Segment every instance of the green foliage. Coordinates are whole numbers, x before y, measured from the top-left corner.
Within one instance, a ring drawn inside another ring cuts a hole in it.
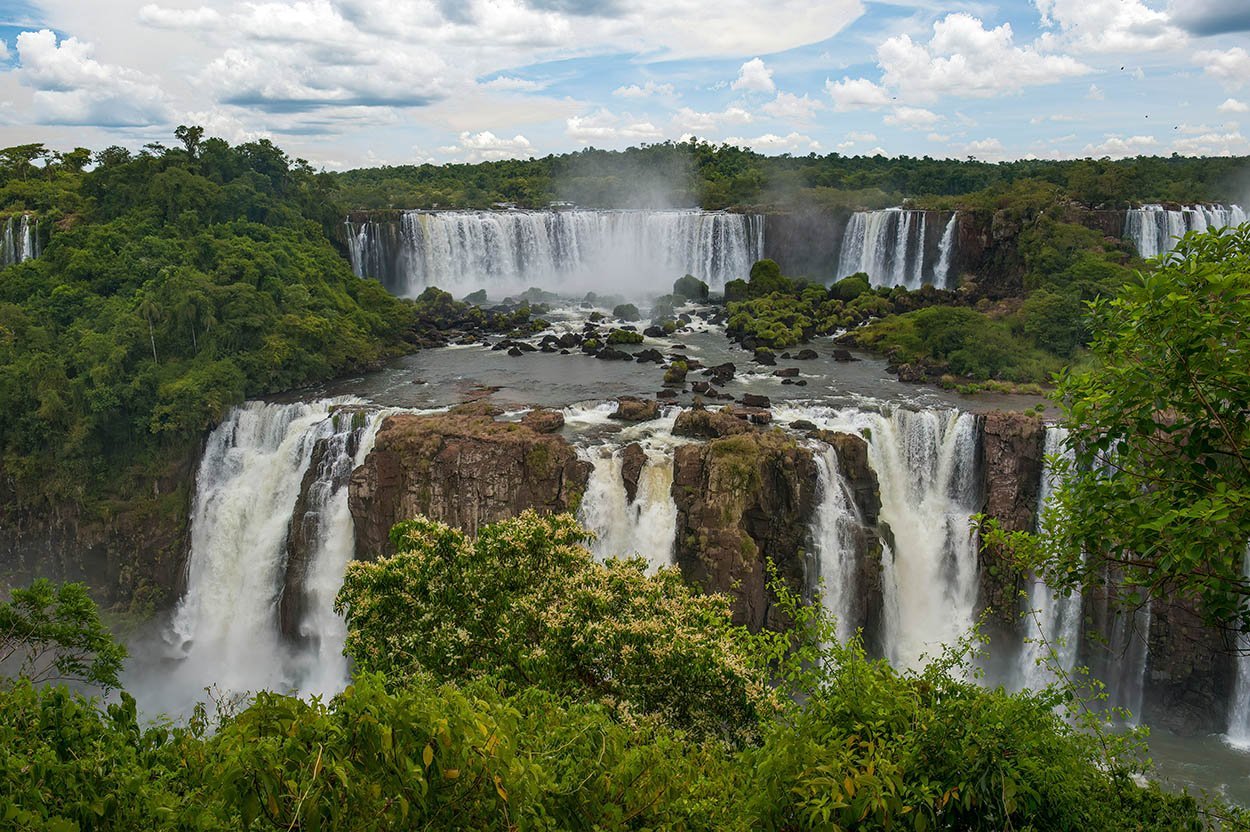
[[[55,680],[74,681],[107,689],[119,687],[119,675],[127,650],[114,640],[107,627],[101,622],[97,608],[84,584],[70,583],[55,585],[41,578],[26,588],[13,588],[9,602],[0,603],[0,664],[16,670],[17,677],[37,684]]]
[[[1014,382],[1044,382],[1061,369],[1061,362],[1012,332],[1009,323],[963,307],[934,306],[871,323],[855,332],[854,341],[859,345],[885,354],[897,364],[915,364],[925,367],[930,375],[940,375],[947,372],[976,380],[1002,380]]]
[[[835,298],[847,302],[853,301],[871,290],[868,275],[861,272],[842,278],[830,288],[830,294]]]
[[[708,302],[709,294],[709,288],[706,283],[690,275],[686,275],[674,282],[673,295],[685,299],[702,303]]]
[[[752,265],[750,272],[750,280],[748,284],[748,293],[750,297],[759,297],[777,292],[788,293],[793,289],[793,284],[789,280],[782,276],[779,265],[775,261],[768,259],[763,259]]]
[[[633,304],[620,304],[613,308],[613,317],[628,322],[635,322],[641,320],[641,315],[637,307]]]
[[[1091,308],[1093,368],[1063,375],[1055,395],[1065,410],[1075,462],[1059,461],[1068,479],[1059,492],[1058,517],[1049,527],[1045,560],[1064,584],[1089,579],[1110,564],[1139,595],[1197,597],[1208,618],[1250,630],[1250,585],[1244,577],[1246,542],[1250,537],[1250,367],[1245,358],[1250,349],[1250,225],[1235,230],[1187,235],[1171,256],[1124,287],[1116,298],[1095,300]]]
[[[632,345],[641,344],[644,339],[643,335],[639,332],[621,329],[613,329],[609,334],[606,342],[610,345]]]
[[[598,563],[583,546],[589,535],[570,515],[546,517],[530,512],[481,529],[474,539],[435,521],[420,519],[395,526],[390,535],[399,553],[372,563],[352,563],[337,602],[349,622],[345,650],[359,669],[384,673],[396,685],[430,678],[450,682],[494,677],[511,690],[534,686],[581,701],[601,703],[623,720],[654,718],[691,734],[741,741],[750,737],[774,704],[761,670],[749,661],[745,632],[731,625],[728,604],[724,597],[699,595],[671,568],[648,577],[642,559]]]

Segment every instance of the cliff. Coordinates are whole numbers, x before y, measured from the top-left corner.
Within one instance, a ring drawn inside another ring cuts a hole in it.
[[[510,517],[530,508],[543,512],[575,511],[585,490],[591,466],[578,459],[572,447],[558,435],[538,432],[525,424],[495,421],[492,410],[481,404],[461,406],[444,415],[421,416],[402,414],[388,417],[376,436],[375,446],[349,480],[349,506],[355,524],[357,557],[368,558],[393,552],[388,533],[395,523],[421,514],[473,533],[481,525]]]

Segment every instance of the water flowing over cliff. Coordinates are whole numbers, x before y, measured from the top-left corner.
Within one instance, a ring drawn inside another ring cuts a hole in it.
[[[1177,238],[1191,231],[1202,231],[1239,225],[1247,221],[1246,212],[1238,205],[1197,205],[1168,208],[1155,204],[1127,210],[1125,224],[1125,237],[1132,241],[1143,258],[1153,257],[1171,251]]]
[[[598,446],[584,452],[584,456],[594,467],[579,509],[579,518],[586,527],[596,532],[597,538],[590,547],[598,558],[641,556],[646,559],[652,569],[673,565],[678,510],[671,494],[673,481],[673,455],[662,449],[643,449],[642,445],[632,444],[624,447]]]
[[[957,214],[952,214],[943,225],[936,222],[937,215],[932,212],[894,208],[884,210],[853,213],[846,227],[839,255],[838,276],[844,277],[857,272],[867,273],[873,286],[904,286],[910,290],[928,284],[947,289],[952,280],[952,266],[957,237]]]
[[[0,267],[16,264],[39,256],[38,221],[26,213],[20,216],[11,216],[5,221],[3,236],[0,240]]]
[[[535,286],[551,290],[624,294],[667,293],[675,279],[689,272],[717,289],[729,280],[747,277],[752,264],[763,256],[763,218],[744,214],[690,210],[653,211],[506,211],[405,212],[396,220],[368,220],[347,225],[352,264],[358,276],[376,278],[395,294],[412,297],[433,285],[460,296],[483,288],[494,298]]]
[[[1240,652],[1237,663],[1233,700],[1230,709],[1226,736],[1230,744],[1240,748],[1250,749],[1250,637],[1243,636],[1238,639],[1237,646]],[[1250,547],[1248,547],[1245,559],[1244,572],[1250,579]]]

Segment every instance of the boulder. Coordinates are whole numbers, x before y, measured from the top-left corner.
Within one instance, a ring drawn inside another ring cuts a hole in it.
[[[552,409],[537,409],[528,412],[521,417],[521,424],[541,434],[548,434],[557,432],[564,426],[565,418],[561,411]]]
[[[676,436],[699,438],[718,438],[731,436],[751,431],[751,427],[746,421],[723,409],[719,411],[712,411],[701,409],[689,409],[678,414],[672,433]]]
[[[595,354],[596,358],[602,360],[610,360],[629,361],[633,360],[633,356],[629,353],[612,346],[608,346],[598,350]]]
[[[771,408],[771,400],[767,396],[749,393],[744,393],[741,398],[742,404],[749,408]]]
[[[634,397],[621,397],[617,399],[618,407],[616,411],[611,414],[609,418],[629,422],[640,422],[653,420],[659,417],[659,405],[657,401],[642,399]]]
[[[622,479],[628,502],[632,504],[635,500],[637,495],[639,480],[647,459],[644,449],[637,443],[631,443],[620,451]]]
[[[394,523],[422,514],[474,534],[482,524],[493,523],[531,508],[547,514],[575,510],[586,488],[591,468],[561,436],[540,433],[522,423],[495,421],[492,409],[479,402],[436,415],[397,414],[387,417],[378,432],[373,449],[351,477],[349,485],[349,507],[355,525],[357,557],[368,558],[394,553],[388,534]]]
[[[808,348],[804,348],[792,356],[796,360],[813,360],[818,358],[818,354],[815,350]]]
[[[776,377],[791,379],[799,376],[799,369],[792,367],[790,368],[783,368],[774,371],[772,375]]]

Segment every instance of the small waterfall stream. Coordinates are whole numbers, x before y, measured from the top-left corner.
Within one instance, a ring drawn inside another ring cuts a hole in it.
[[[26,213],[19,216],[11,216],[5,221],[3,235],[0,239],[0,267],[16,264],[40,256],[38,230],[38,221]]]
[[[1176,239],[1191,231],[1201,232],[1213,229],[1240,225],[1248,220],[1245,212],[1239,205],[1194,205],[1171,209],[1155,204],[1127,210],[1123,235],[1133,242],[1142,258],[1148,258],[1168,253],[1173,249]]]
[[[957,214],[951,214],[939,239],[933,241],[928,224],[929,211],[893,208],[884,210],[857,212],[850,217],[844,233],[839,256],[838,277],[844,277],[859,272],[868,274],[872,286],[903,286],[914,291],[927,283],[943,288],[950,284],[952,267],[957,238]]]
[[[864,519],[841,472],[834,447],[827,446],[816,454],[815,459],[819,476],[820,494],[813,529],[813,543],[816,556],[817,580],[821,581],[823,607],[836,618],[838,640],[846,641],[864,622],[857,620],[856,609],[862,601],[854,596],[860,585],[856,577],[861,568],[859,546]]]
[[[1250,635],[1242,634],[1237,641],[1237,646],[1240,652],[1237,658],[1236,675],[1233,699],[1230,707],[1226,737],[1229,744],[1241,749],[1250,750]],[[1250,579],[1250,546],[1248,546],[1244,560],[1243,573]]]

